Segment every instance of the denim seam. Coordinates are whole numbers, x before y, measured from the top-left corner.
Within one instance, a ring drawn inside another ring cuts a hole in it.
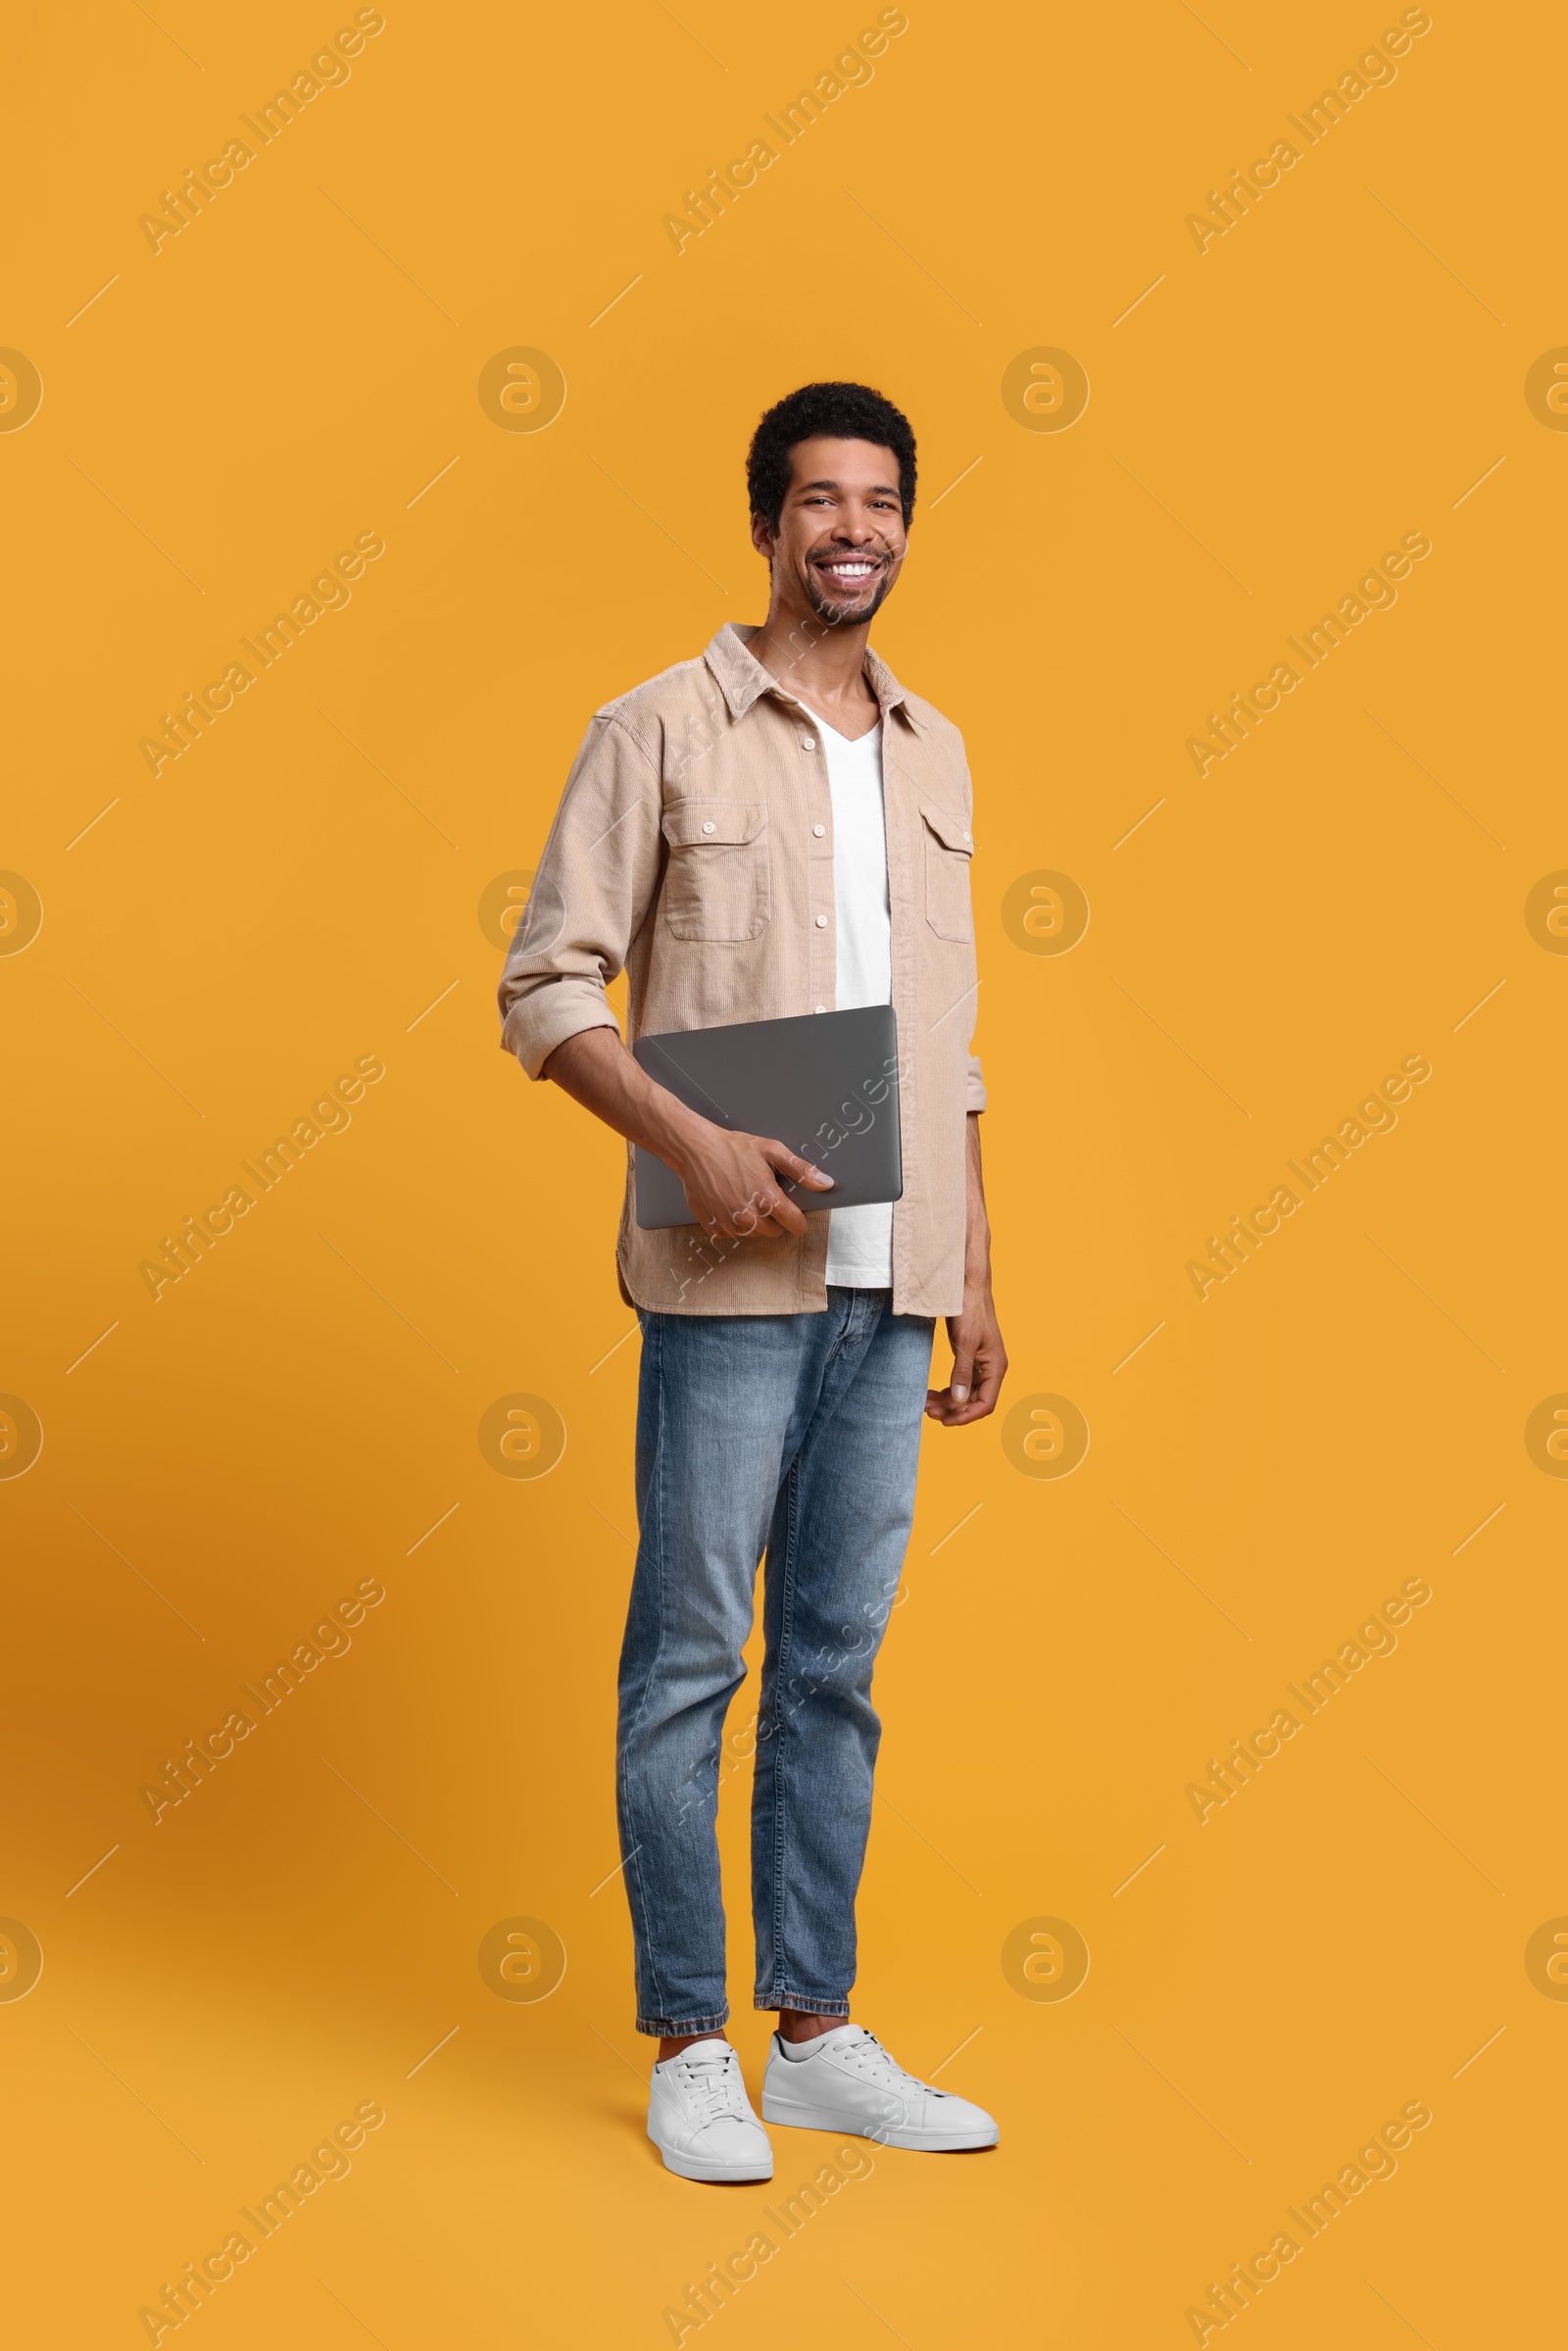
[[[869,1349],[882,1311],[878,1308],[869,1329],[862,1336],[855,1329],[860,1314],[859,1301],[862,1298],[881,1297],[880,1293],[851,1292],[852,1303],[846,1314],[844,1329],[834,1342],[824,1361],[822,1379],[806,1439],[796,1456],[797,1464],[804,1458],[808,1445],[820,1443],[829,1429]],[[829,1375],[842,1355],[848,1351],[853,1339],[857,1344],[857,1360],[843,1393],[824,1408],[824,1395]]]
[[[832,1343],[822,1365],[822,1385],[826,1384],[827,1377],[838,1358],[846,1349],[851,1340],[858,1313],[858,1301],[862,1294],[857,1291],[850,1291],[851,1303],[845,1315],[841,1330]],[[814,1409],[812,1417],[814,1423]]]
[[[794,2009],[806,2013],[842,2015],[847,2017],[850,2013],[849,1997],[828,1996],[806,1992],[798,1992],[779,1986],[767,1997],[759,1994],[753,2004],[759,2009]]]
[[[853,1334],[859,1339],[858,1355],[862,1361],[883,1316],[883,1293],[852,1292],[843,1329],[833,1342],[824,1360],[822,1380],[806,1438],[794,1456],[787,1474],[787,1530],[780,1610],[780,1633],[775,1684],[774,1824],[774,1897],[773,1961],[775,1974],[783,1951],[783,1915],[785,1844],[784,1818],[788,1785],[783,1728],[787,1720],[787,1663],[792,1638],[801,1475],[808,1453],[821,1443],[838,1409],[836,1401],[823,1415],[822,1402],[830,1369],[848,1348]],[[765,1998],[760,1989],[753,2003],[759,2007],[776,2007],[781,2003],[775,1986]],[[837,2000],[820,2013],[840,2013]],[[804,1995],[799,2004],[810,2009],[813,1999]],[[868,1324],[862,1335],[855,1331],[858,1321]],[[876,1299],[874,1308],[862,1307],[861,1299]]]
[[[640,2033],[662,2037],[673,2037],[719,2031],[729,2020],[730,2011],[727,2005],[722,2011],[707,2016],[682,2020],[673,2020],[665,2018],[652,2019],[639,2015],[635,2029]]]
[[[799,1507],[799,1464],[803,1448],[799,1448],[787,1474],[786,1539],[780,1598],[779,1649],[775,1667],[775,1750],[773,1758],[773,1924],[772,1974],[777,1972],[784,1942],[784,1901],[788,1759],[784,1743],[786,1670],[792,1636],[795,1556]]]
[[[816,1399],[805,1439],[796,1451],[786,1475],[787,1528],[780,1607],[779,1644],[775,1670],[775,1720],[773,1857],[773,1966],[776,1973],[784,1946],[783,1920],[786,1836],[785,1817],[789,1793],[783,1727],[787,1719],[787,1665],[792,1640],[801,1476],[807,1454],[819,1443],[834,1414],[821,1418],[822,1393],[835,1362],[848,1350],[859,1314],[859,1300],[863,1294],[852,1291],[841,1330],[831,1344],[824,1361]],[[759,1993],[757,2005],[777,2005],[773,1999],[764,2003]]]
[[[653,1333],[655,1389],[657,1411],[653,1476],[650,1481],[660,1623],[654,1658],[646,1676],[642,1701],[623,1740],[619,1774],[626,1816],[631,1817],[628,1756],[652,1698],[667,1632],[663,1487],[667,1449],[665,1442],[665,1393],[662,1329],[655,1316]],[[663,2006],[662,1978],[654,1930],[654,1906],[649,1899],[639,1864],[640,1839],[623,1865],[629,1898],[640,1920],[653,1986]]]

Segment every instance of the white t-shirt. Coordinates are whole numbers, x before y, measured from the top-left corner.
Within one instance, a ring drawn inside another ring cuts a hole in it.
[[[836,930],[836,1008],[847,1009],[891,1003],[891,921],[884,812],[880,723],[852,742],[810,712],[826,751],[833,819]],[[825,1281],[831,1286],[879,1289],[892,1287],[893,1202],[832,1210]]]

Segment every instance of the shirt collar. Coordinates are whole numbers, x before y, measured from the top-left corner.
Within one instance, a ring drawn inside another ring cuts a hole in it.
[[[704,657],[723,696],[732,718],[739,719],[764,695],[773,694],[788,702],[796,699],[749,652],[749,642],[758,632],[755,624],[726,623],[712,638]],[[893,710],[902,709],[905,718],[918,729],[922,725],[906,693],[880,656],[867,646],[862,668],[885,720]]]

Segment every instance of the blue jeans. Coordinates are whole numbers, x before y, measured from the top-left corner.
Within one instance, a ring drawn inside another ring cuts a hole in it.
[[[639,2032],[664,2036],[718,2030],[727,2020],[724,1923],[714,1824],[724,1717],[741,1681],[759,1561],[765,1547],[764,1656],[758,1712],[753,1815],[753,1881],[758,2008],[792,2007],[847,2017],[856,1968],[855,1902],[865,1850],[880,1725],[869,1698],[873,1661],[897,1592],[911,1516],[934,1321],[891,1314],[891,1292],[829,1288],[827,1311],[779,1316],[677,1316],[644,1311],[636,1467],[640,1543],[620,1665],[617,1774],[619,1831],[635,1943]]]

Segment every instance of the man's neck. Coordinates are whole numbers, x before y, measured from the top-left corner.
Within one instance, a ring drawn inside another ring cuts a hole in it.
[[[845,731],[857,734],[866,706],[875,707],[875,697],[863,672],[870,622],[832,626],[810,612],[773,609],[747,647],[754,658],[772,674],[782,688],[832,724],[839,715],[856,720]]]

